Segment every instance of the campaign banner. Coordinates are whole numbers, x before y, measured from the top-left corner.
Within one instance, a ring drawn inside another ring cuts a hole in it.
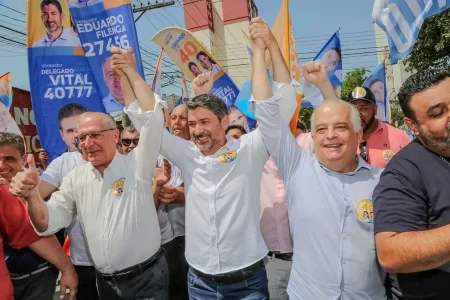
[[[84,106],[91,111],[105,112],[101,96],[87,60],[84,55],[80,40],[66,0],[27,0],[27,31],[28,63],[31,97],[35,119],[42,147],[47,151],[51,160],[55,158],[67,150],[67,146],[61,137],[58,119],[59,110],[64,106],[70,103],[76,103]]]
[[[377,113],[377,118],[382,121],[389,121],[388,116],[388,110],[389,104],[387,101],[386,75],[385,67],[384,63],[380,63],[374,70],[362,85],[370,89],[374,95],[377,103],[378,108]]]
[[[319,61],[325,66],[329,79],[337,94],[340,98],[340,93],[342,85],[342,63],[341,46],[339,34],[339,29],[323,47],[312,61]],[[318,88],[314,85],[308,82],[302,77],[301,81],[303,88],[303,93],[305,97],[302,102],[302,107],[316,107],[324,100]]]
[[[388,37],[390,52],[390,61],[393,64],[411,53],[413,49],[420,30],[425,19],[429,17],[442,12],[450,8],[450,0],[375,0],[372,16],[373,21],[377,23],[380,28],[385,31]]]
[[[221,98],[227,106],[233,105],[239,92],[238,88],[229,76],[224,72],[222,68],[201,42],[197,40],[191,32],[185,29],[177,27],[167,27],[152,37],[152,41],[161,47],[178,67],[183,74],[192,82],[194,78],[203,73],[212,72],[214,83],[211,93]]]
[[[0,105],[0,132],[9,132],[17,134],[22,136],[22,134],[13,117],[10,112],[10,108],[12,101],[12,92],[11,75],[9,72],[0,77],[0,92],[3,94],[0,96],[7,96],[1,98]]]
[[[25,141],[26,148],[26,152],[34,155],[36,161],[38,161],[39,151],[41,147],[40,141],[37,130],[35,116],[31,100],[30,92],[21,89],[13,88],[13,98],[14,100],[9,110],[11,115],[13,119],[17,125]]]
[[[137,70],[144,79],[143,65],[142,65],[132,8],[129,0],[92,0],[88,1],[69,0],[68,4],[72,15],[77,33],[79,35],[86,59],[92,71],[93,77],[98,89],[105,111],[113,115],[118,115],[123,111],[124,105],[124,97],[121,88],[120,82],[118,78],[111,68],[111,48],[115,46],[124,49],[133,48],[137,64]]]
[[[0,76],[0,100],[3,104],[3,105],[9,109],[11,107],[13,95],[12,94],[12,89],[11,74],[12,73],[8,72]]]

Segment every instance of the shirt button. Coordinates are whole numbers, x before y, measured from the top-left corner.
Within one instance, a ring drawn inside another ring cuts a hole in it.
[[[342,260],[342,264],[346,264],[346,261],[344,260]]]
[[[344,233],[343,238],[345,241],[347,238],[347,237]]]

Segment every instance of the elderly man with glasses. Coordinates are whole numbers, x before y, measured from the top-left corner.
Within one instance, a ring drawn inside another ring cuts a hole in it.
[[[48,235],[68,226],[78,216],[96,271],[97,287],[100,299],[168,299],[168,268],[161,250],[161,236],[152,194],[153,171],[157,161],[162,133],[161,129],[164,122],[163,116],[154,112],[163,108],[160,99],[151,92],[146,83],[134,68],[118,68],[112,67],[119,77],[124,90],[137,92],[127,97],[139,98],[142,104],[140,110],[135,106],[128,107],[126,114],[132,115],[142,123],[140,146],[126,156],[117,152],[116,147],[119,137],[117,125],[112,117],[106,114],[90,112],[84,113],[78,121],[77,128],[78,135],[76,139],[88,163],[71,171],[64,179],[58,191],[54,193],[47,203],[42,200],[36,187],[40,183],[37,172],[30,171],[18,173],[11,186],[12,193],[21,196],[27,203],[31,221],[39,235]]]

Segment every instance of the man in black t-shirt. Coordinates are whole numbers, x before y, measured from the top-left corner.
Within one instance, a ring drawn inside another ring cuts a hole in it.
[[[394,156],[381,176],[380,181],[373,194],[375,219],[374,221],[378,259],[383,268],[390,273],[393,299],[450,299],[450,70],[428,70],[411,76],[403,85],[398,95],[407,125],[417,138]]]

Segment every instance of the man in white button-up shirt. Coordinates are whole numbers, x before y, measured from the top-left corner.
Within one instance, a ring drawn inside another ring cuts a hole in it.
[[[226,299],[268,299],[267,277],[263,259],[268,252],[260,231],[260,183],[262,170],[269,156],[259,130],[243,136],[237,141],[227,140],[225,132],[229,122],[227,107],[222,99],[210,94],[203,94],[210,91],[212,86],[212,74],[202,74],[193,82],[197,95],[202,94],[187,102],[189,128],[191,141],[187,141],[171,134],[162,128],[161,154],[176,165],[181,171],[185,186],[186,202],[186,257],[190,267],[188,278],[189,295],[191,299],[217,299],[218,295]],[[275,42],[276,47],[271,47],[270,51],[274,68],[274,80],[285,84],[283,89],[292,90],[289,85],[291,79],[280,50]],[[295,93],[286,92],[292,97],[281,100],[283,115],[287,121],[291,118],[296,106]],[[156,111],[152,118],[162,118],[163,111]],[[127,105],[131,98],[125,97]],[[275,89],[280,85],[275,82]]]
[[[38,175],[28,171],[21,174],[20,183],[16,187],[17,192],[27,201],[30,218],[37,232],[41,235],[47,235],[67,226],[78,215],[97,274],[97,285],[100,299],[168,299],[168,272],[166,262],[160,251],[161,238],[152,193],[153,170],[157,160],[164,121],[163,116],[155,112],[161,111],[162,106],[159,98],[154,96],[149,87],[134,68],[121,68],[116,66],[115,71],[121,79],[121,84],[130,92],[132,85],[137,94],[126,95],[140,98],[142,110],[136,105],[129,106],[126,112],[132,120],[140,120],[140,146],[126,156],[119,154],[116,150],[119,134],[114,120],[111,116],[100,113],[86,113],[81,116],[78,125],[78,143],[89,163],[72,170],[64,179],[59,191],[55,192],[47,203],[42,200],[35,185],[39,183]]]

